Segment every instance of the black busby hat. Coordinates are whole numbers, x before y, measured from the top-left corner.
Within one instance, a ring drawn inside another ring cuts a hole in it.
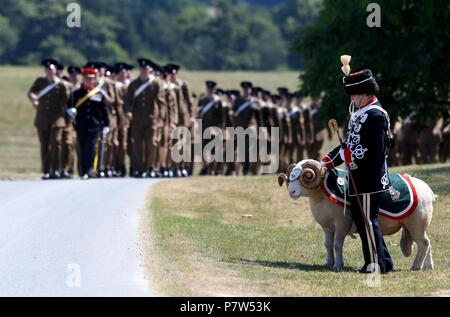
[[[271,95],[272,102],[276,103],[277,102],[282,98],[278,95],[276,94],[273,95]]]
[[[293,95],[294,98],[303,98],[303,94],[299,91],[296,91]]]
[[[117,74],[117,71],[115,67],[111,66],[106,64],[105,71],[106,76],[110,76],[114,74]]]
[[[69,65],[67,70],[69,74],[81,74],[81,68],[73,65]]]
[[[168,65],[164,66],[166,68],[167,72],[173,74],[177,74],[180,69],[180,66],[175,64],[166,64]]]
[[[217,85],[217,83],[213,81],[209,80],[205,82],[205,83],[207,87],[207,88],[212,89],[214,89]]]
[[[220,88],[216,88],[215,91],[216,94],[221,95],[225,94],[225,91],[224,90]]]
[[[289,89],[285,87],[281,87],[277,88],[278,92],[281,96],[288,96],[289,94]]]
[[[265,90],[261,87],[253,87],[253,90],[257,93],[262,92]]]
[[[57,68],[58,62],[56,60],[52,59],[45,59],[43,60],[42,60],[41,64],[46,68],[58,69]]]
[[[103,69],[107,70],[109,67],[109,65],[108,64],[104,62],[99,61],[97,62],[96,62],[98,70],[99,69]]]
[[[379,87],[377,83],[375,78],[372,73],[368,68],[364,70],[350,74],[347,76],[343,77],[343,81],[344,89],[347,95],[361,95],[366,94],[371,95],[375,95],[379,92]]]
[[[56,69],[59,71],[63,71],[65,67],[64,68],[64,64],[63,66],[62,64],[58,62],[56,65]]]
[[[123,62],[119,62],[114,64],[114,69],[115,67],[116,72],[127,71],[128,69],[128,64],[127,64]]]
[[[253,88],[253,84],[249,81],[245,81],[241,82],[240,86],[244,89],[249,88]]]
[[[84,66],[83,68],[89,68],[93,69],[98,70],[101,68],[101,64],[100,66],[99,62],[88,61]]]
[[[240,95],[240,94],[239,90],[230,90],[226,91],[226,94],[230,97],[234,96],[235,97],[241,96]]]
[[[144,58],[140,58],[137,60],[140,67],[143,68],[151,68],[156,70],[156,69],[160,67],[156,64],[156,63],[149,59]]]

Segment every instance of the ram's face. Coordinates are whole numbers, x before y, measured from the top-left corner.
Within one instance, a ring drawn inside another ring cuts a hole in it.
[[[324,171],[321,167],[320,163],[316,161],[310,160],[305,160],[295,165],[293,164],[288,167],[286,174],[282,173],[278,175],[278,182],[281,187],[285,182],[287,187],[290,198],[296,200],[303,196],[304,197],[311,197],[314,192],[318,190],[323,179]]]
[[[288,167],[286,174],[282,173],[278,175],[278,182],[281,187],[285,182],[287,187],[289,196],[294,200],[298,199],[302,196],[306,189],[301,185],[300,180],[301,172],[302,174],[301,164],[296,165],[292,165]]]
[[[288,185],[287,185],[290,198],[291,198],[295,200],[299,199],[302,195],[302,194],[305,189],[300,183],[300,179],[301,171],[302,173],[301,167],[295,167],[292,171],[288,177]]]

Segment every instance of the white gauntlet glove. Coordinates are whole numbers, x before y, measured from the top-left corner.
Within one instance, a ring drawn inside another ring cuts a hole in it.
[[[68,108],[66,111],[68,115],[72,118],[75,118],[77,114],[77,112],[76,108],[72,107],[73,108]]]

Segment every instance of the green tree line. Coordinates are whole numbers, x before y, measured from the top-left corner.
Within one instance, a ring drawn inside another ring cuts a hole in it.
[[[293,33],[313,20],[320,1],[307,1],[307,5],[300,5],[303,1],[282,1],[274,5],[274,1],[266,1],[266,5],[243,1],[229,0],[198,1],[192,0],[80,0],[75,2],[81,6],[81,28],[69,28],[65,22],[69,13],[66,9],[71,0],[2,0],[0,11],[0,64],[36,64],[42,58],[51,56],[65,63],[83,64],[87,59],[103,60],[110,63],[120,60],[132,62],[139,56],[148,56],[158,61],[175,61],[190,69],[221,70],[266,70],[296,68],[301,66],[296,53],[290,51],[291,46],[290,39]]]

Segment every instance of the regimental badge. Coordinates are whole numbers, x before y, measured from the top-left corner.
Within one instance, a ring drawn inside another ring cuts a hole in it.
[[[393,186],[390,186],[389,189],[389,193],[392,200],[398,200],[400,197],[400,192],[396,190]]]
[[[301,168],[297,167],[295,168],[294,168],[289,176],[289,181],[292,182],[296,180],[300,177],[301,173]]]
[[[342,186],[346,183],[345,182],[344,178],[340,177],[337,178],[337,183],[338,185]]]

